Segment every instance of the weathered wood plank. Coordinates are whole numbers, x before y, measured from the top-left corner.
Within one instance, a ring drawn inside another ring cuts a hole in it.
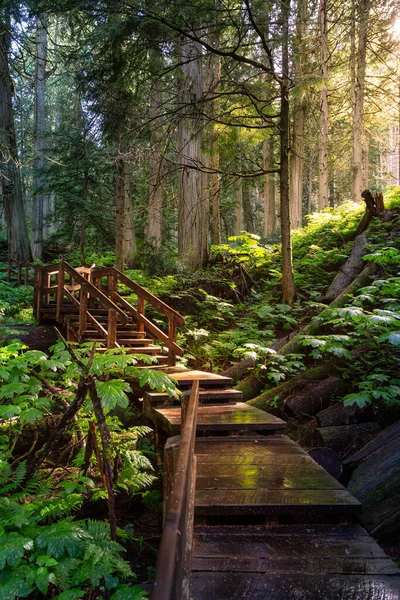
[[[243,403],[233,403],[235,404],[213,406],[205,405],[199,407],[198,413],[197,430],[204,431],[230,431],[250,429],[273,431],[278,431],[286,428],[286,423],[277,417],[253,407],[247,405]],[[152,417],[157,425],[172,435],[179,435],[181,419],[181,411],[179,407],[170,407],[166,408],[154,408],[151,412]]]
[[[300,510],[303,514],[305,509],[310,514],[333,514],[350,515],[358,513],[362,505],[345,490],[329,489],[289,489],[227,490],[196,490],[196,514],[202,515],[206,514],[221,515],[234,514],[238,515],[265,514],[297,514]]]
[[[197,476],[196,489],[199,490],[215,489],[222,490],[236,490],[245,489],[252,490],[265,489],[272,490],[291,489],[296,490],[319,489],[344,489],[340,483],[323,470],[318,471],[312,470],[307,473],[294,471],[288,475],[281,474],[279,468],[275,467],[271,473],[265,473],[256,472],[243,474],[220,476]]]
[[[299,574],[293,574],[283,571],[269,574],[268,578],[261,573],[246,574],[245,578],[241,573],[215,573],[205,572],[192,574],[191,585],[192,600],[288,600],[292,599],[305,600],[398,600],[400,596],[400,576],[354,575],[344,575],[309,573]]]

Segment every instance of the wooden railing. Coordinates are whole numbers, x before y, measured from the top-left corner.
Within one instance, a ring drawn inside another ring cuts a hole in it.
[[[195,444],[199,391],[199,381],[194,381],[190,395],[183,394],[181,407],[182,413],[181,437],[178,458],[174,461],[174,442],[167,448],[164,465],[164,528],[158,555],[155,580],[150,600],[190,600],[189,582],[191,566],[193,539],[196,470]]]
[[[90,321],[103,338],[108,348],[113,348],[119,345],[116,343],[117,320],[123,325],[127,324],[128,315],[105,294],[91,283],[91,268],[84,267],[74,268],[64,261],[57,264],[37,267],[35,277],[35,316],[40,321],[41,309],[44,304],[49,304],[50,300],[54,295],[56,306],[56,320],[61,323],[64,316],[64,299],[67,298],[72,304],[78,308],[79,314],[78,327],[76,331],[78,343],[87,327],[87,321]],[[100,323],[90,311],[90,306],[96,304],[108,311],[107,329]]]
[[[122,307],[125,312],[132,315],[138,323],[139,332],[147,330],[168,348],[168,365],[175,365],[175,356],[182,356],[184,352],[182,348],[176,344],[177,327],[184,325],[184,318],[176,311],[138,284],[129,278],[117,269],[110,267],[94,267],[91,272],[92,280],[98,289],[104,289],[105,293],[117,304]],[[167,317],[168,321],[168,333],[163,332],[155,323],[145,316],[145,302],[150,304],[158,311]],[[135,308],[122,297],[118,290],[118,283],[120,283],[128,288],[137,295],[137,303]],[[105,277],[106,282],[102,282]]]
[[[14,274],[16,275],[17,286],[24,285],[28,285],[33,283],[35,278],[34,274],[35,270],[35,265],[31,263],[27,262],[21,262],[15,259],[8,259],[7,277],[7,281],[10,282]],[[30,277],[29,270],[34,271]],[[16,266],[16,271],[13,270]]]

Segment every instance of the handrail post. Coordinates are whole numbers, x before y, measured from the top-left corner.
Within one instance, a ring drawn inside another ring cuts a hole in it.
[[[137,301],[137,310],[138,314],[144,316],[145,314],[145,301],[143,297],[138,294]],[[138,331],[140,332],[144,332],[145,328],[144,323],[143,324],[140,320],[138,323]]]
[[[20,286],[21,284],[21,262],[18,261],[17,266],[18,270],[17,281],[17,285]]]
[[[59,324],[62,321],[61,314],[63,306],[64,296],[65,272],[63,263],[60,263],[57,278],[57,287],[56,310],[56,320]]]
[[[27,286],[28,284],[29,267],[29,266],[26,262],[25,266],[25,270],[24,285]]]
[[[117,312],[113,309],[109,309],[108,314],[108,326],[107,345],[107,349],[111,349],[116,346],[117,328]]]
[[[43,277],[43,273],[42,269],[40,265],[36,265],[35,270],[35,292],[34,296],[35,304],[35,317],[38,322],[40,322],[40,315],[42,300]]]
[[[86,285],[82,284],[81,283],[80,294],[79,320],[79,328],[78,332],[79,338],[79,342],[81,339],[83,334],[87,327],[87,321],[88,299],[88,290]]]
[[[173,318],[170,317],[168,321],[168,338],[173,342],[175,342],[177,333],[176,320],[172,317]],[[176,355],[172,348],[168,348],[168,366],[175,366],[176,359]]]

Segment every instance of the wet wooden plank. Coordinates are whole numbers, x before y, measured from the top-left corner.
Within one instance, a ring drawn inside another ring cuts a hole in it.
[[[209,406],[209,405],[200,406],[198,410],[197,429],[201,431],[234,431],[249,430],[278,431],[286,428],[286,423],[277,417],[256,408],[243,403],[226,404]],[[170,407],[168,408],[156,408],[152,409],[153,418],[156,423],[165,430],[172,435],[176,435],[180,432],[181,412],[180,407]]]
[[[222,573],[198,572],[192,573],[191,584],[191,595],[194,600],[314,600],[400,600],[400,576],[368,575],[354,575],[306,573],[290,573],[283,571],[266,575],[259,573],[247,573],[245,577],[240,573]]]
[[[271,490],[265,489],[252,490],[248,489],[232,490],[216,489],[218,490],[196,490],[196,515],[234,515],[295,514],[307,512],[309,514],[331,514],[350,515],[358,513],[362,505],[345,490],[329,489],[307,489],[303,490],[295,489],[275,489]]]
[[[327,537],[330,545],[331,541],[339,537],[352,539],[368,538],[375,548],[382,552],[378,544],[372,539],[364,528],[360,525],[351,523],[305,524],[283,524],[273,525],[269,524],[243,525],[212,525],[196,524],[196,538],[201,541],[210,540],[219,540],[224,536],[231,538],[238,536],[249,536],[253,539],[267,535],[276,538],[282,538],[296,536],[317,536],[321,538]]]
[[[239,464],[233,463],[211,464],[202,462],[199,466],[198,471],[198,476],[202,477],[215,476],[213,477],[240,476],[246,476],[261,475],[279,472],[282,477],[289,478],[299,474],[305,476],[315,472],[327,473],[321,466],[318,470],[312,460],[304,457],[291,456],[290,462],[277,465],[276,460],[271,459],[269,462],[257,464]]]
[[[243,395],[241,391],[231,388],[222,389],[199,390],[199,402],[215,403],[232,401],[235,402],[242,400]],[[146,391],[144,395],[144,399],[149,401],[150,404],[154,406],[163,402],[171,400],[168,395],[169,394],[157,392],[150,392]]]
[[[194,558],[192,565],[192,571],[231,572],[242,572],[244,577],[249,573],[264,573],[267,578],[270,572],[282,571],[291,572],[319,572],[337,574],[390,575],[399,575],[399,571],[395,564],[389,558],[343,557],[324,558],[318,557],[313,558],[298,556],[294,557],[276,556],[267,558],[234,558],[230,557],[214,558]]]
[[[232,378],[227,377],[212,373],[205,372],[197,370],[190,370],[185,372],[177,373],[171,373],[170,377],[176,380],[181,387],[186,387],[190,385],[195,380],[199,381],[201,387],[214,386],[222,386],[222,385],[227,387],[232,385]]]
[[[301,490],[312,489],[344,489],[341,484],[327,473],[323,471],[314,471],[312,470],[307,473],[299,473],[294,472],[290,475],[285,477],[275,465],[275,472],[269,473],[260,473],[256,472],[252,474],[248,473],[239,475],[197,477],[196,486],[197,490],[216,489],[232,490],[239,489],[247,489],[251,490],[264,489],[272,490],[281,489],[297,489]]]
[[[297,444],[285,435],[276,435],[269,437],[241,438],[233,438],[223,439],[214,437],[197,439],[195,450],[200,462],[209,462],[222,460],[226,457],[231,456],[237,458],[252,457],[258,455],[267,456],[272,455],[281,457],[288,454],[293,454],[310,458],[307,453]]]

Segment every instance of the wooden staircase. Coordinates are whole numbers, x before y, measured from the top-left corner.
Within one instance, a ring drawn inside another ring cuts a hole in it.
[[[169,372],[182,391],[181,406],[172,404],[164,394],[146,392],[143,399],[143,413],[154,423],[157,430],[173,436],[168,438],[164,450],[164,529],[151,600],[400,600],[400,571],[362,527],[355,522],[362,505],[340,483],[320,466],[296,443],[284,434],[285,424],[281,419],[242,403],[240,393],[233,389],[229,378],[199,371]]]
[[[35,289],[34,304],[35,316],[39,322],[56,322],[65,328],[67,340],[80,343],[91,342],[99,344],[98,351],[115,348],[125,348],[127,352],[155,357],[158,365],[175,365],[176,357],[183,354],[183,350],[176,343],[177,328],[185,323],[183,317],[166,304],[115,268],[107,267],[82,267],[74,268],[65,261],[56,264],[36,267],[34,285]],[[158,318],[157,324],[151,317],[146,315],[146,305]],[[126,295],[135,297],[135,306],[126,300]],[[158,324],[161,318],[165,323],[164,331]]]

